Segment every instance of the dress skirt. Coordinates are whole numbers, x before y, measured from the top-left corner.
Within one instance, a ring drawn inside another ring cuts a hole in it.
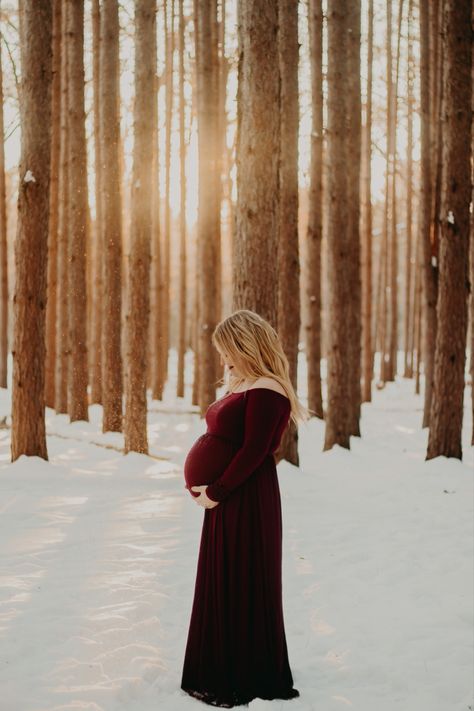
[[[257,697],[264,699],[289,699],[300,695],[294,687],[289,663],[282,606],[282,517],[280,493],[275,460],[270,452],[247,479],[216,507],[205,509],[199,549],[194,596],[182,674],[181,688],[191,695],[211,705],[228,707],[245,704]]]

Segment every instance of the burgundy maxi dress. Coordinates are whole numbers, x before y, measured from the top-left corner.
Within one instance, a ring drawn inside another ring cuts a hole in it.
[[[290,415],[290,401],[286,396],[267,388],[258,387],[229,394],[211,404],[205,413],[207,431],[195,443],[189,452],[184,467],[186,487],[208,483],[206,492],[209,497],[220,504],[204,512],[193,602],[180,688],[209,705],[229,707],[245,704],[257,697],[264,699],[290,699],[300,695],[294,687],[289,664],[282,605],[282,512],[274,452],[278,447]]]

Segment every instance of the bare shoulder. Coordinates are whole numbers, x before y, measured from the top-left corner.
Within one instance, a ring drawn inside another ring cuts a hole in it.
[[[259,388],[264,388],[268,389],[273,390],[285,396],[288,396],[284,389],[278,381],[270,377],[263,376],[265,377],[258,378],[253,384],[250,389]]]

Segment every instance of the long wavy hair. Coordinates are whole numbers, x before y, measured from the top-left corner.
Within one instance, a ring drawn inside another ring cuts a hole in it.
[[[291,405],[291,418],[296,425],[300,421],[304,422],[311,417],[311,411],[302,405],[298,399],[289,376],[289,364],[278,335],[276,331],[271,324],[254,311],[242,309],[234,312],[216,325],[211,337],[213,344],[221,355],[225,353],[231,358],[238,358],[240,377],[229,372],[228,376],[221,379],[220,384],[226,384],[229,392],[235,392],[246,379],[251,380],[263,377],[271,377],[280,383],[288,397]]]

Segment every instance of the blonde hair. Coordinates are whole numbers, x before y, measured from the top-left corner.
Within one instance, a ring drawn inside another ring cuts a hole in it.
[[[247,309],[242,309],[234,312],[229,316],[218,323],[213,332],[211,338],[213,344],[219,352],[228,354],[232,358],[238,357],[241,378],[230,373],[227,382],[225,377],[220,380],[221,384],[225,383],[230,392],[236,391],[246,378],[271,377],[280,383],[288,397],[291,405],[291,418],[295,424],[309,419],[311,415],[310,411],[300,403],[290,380],[288,360],[282,346],[279,336],[271,324],[255,312]]]

